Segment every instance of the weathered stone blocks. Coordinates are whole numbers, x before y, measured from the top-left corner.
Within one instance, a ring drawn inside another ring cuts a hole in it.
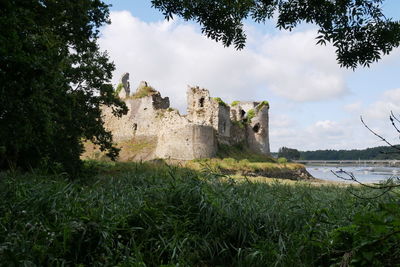
[[[119,119],[112,116],[110,109],[104,109],[105,126],[113,132],[114,140],[118,142],[138,137],[147,137],[157,140],[155,145],[154,156],[158,158],[165,158],[181,160],[189,160],[199,158],[214,157],[217,151],[218,143],[230,145],[241,144],[246,146],[251,150],[258,153],[269,154],[268,111],[270,105],[262,105],[258,102],[244,102],[236,101],[231,107],[218,98],[211,98],[208,90],[197,87],[189,87],[187,91],[187,100],[188,104],[187,115],[180,115],[178,111],[170,108],[169,97],[162,98],[160,93],[152,88],[145,82],[141,82],[139,87],[133,96],[124,98],[129,110],[128,114]],[[129,75],[124,74],[122,81],[124,77],[129,79]]]

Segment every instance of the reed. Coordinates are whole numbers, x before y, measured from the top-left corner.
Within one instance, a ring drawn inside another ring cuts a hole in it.
[[[211,171],[203,172],[161,164],[135,163],[87,162],[88,175],[72,182],[59,175],[43,175],[39,173],[21,174],[16,172],[0,173],[0,263],[5,266],[36,265],[60,266],[65,265],[100,266],[157,266],[161,265],[198,266],[310,266],[320,264],[321,256],[327,253],[327,247],[323,245],[336,228],[349,225],[355,213],[372,210],[380,201],[373,202],[355,197],[348,192],[349,188],[331,185],[315,187],[304,183],[295,184],[244,182],[237,183],[228,177]],[[358,187],[351,189],[359,192],[368,190]]]

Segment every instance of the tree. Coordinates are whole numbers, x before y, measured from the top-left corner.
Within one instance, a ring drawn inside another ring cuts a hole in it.
[[[278,154],[278,158],[283,157],[289,160],[298,160],[300,157],[300,152],[296,149],[289,148],[285,147],[283,147],[279,149]]]
[[[70,173],[78,171],[81,164],[80,156],[83,151],[83,141],[89,140],[100,146],[101,150],[107,150],[110,157],[116,158],[118,151],[112,144],[112,134],[104,129],[101,114],[101,106],[111,106],[115,115],[120,116],[128,111],[125,104],[114,96],[110,80],[115,66],[109,62],[107,54],[100,51],[96,41],[99,35],[98,27],[109,22],[108,17],[109,13],[108,6],[99,0],[80,0],[74,1],[40,0],[23,1],[5,0],[0,3],[0,143],[0,168],[7,168],[11,166],[30,168],[40,165],[57,166]]]
[[[330,41],[336,48],[337,59],[340,65],[349,68],[356,68],[358,64],[368,67],[373,61],[378,61],[381,57],[400,45],[400,22],[385,17],[382,11],[382,4],[385,0],[209,0],[205,1],[201,0],[152,0],[152,5],[163,13],[169,20],[175,15],[187,20],[197,21],[202,27],[202,31],[206,36],[222,43],[226,46],[234,45],[237,49],[242,49],[245,44],[246,37],[243,27],[243,20],[250,18],[259,23],[263,23],[277,14],[277,28],[291,30],[302,22],[313,23],[319,27],[317,44],[325,44]]]

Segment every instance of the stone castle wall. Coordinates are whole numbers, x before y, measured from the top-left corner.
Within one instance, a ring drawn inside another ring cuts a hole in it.
[[[156,141],[154,158],[165,158],[181,160],[189,160],[199,158],[208,158],[216,155],[219,144],[233,145],[238,144],[243,144],[256,153],[269,154],[268,113],[268,105],[260,106],[258,102],[238,102],[233,107],[223,103],[220,99],[210,97],[209,91],[198,87],[189,87],[187,93],[188,106],[186,115],[181,115],[176,109],[171,109],[168,97],[162,98],[159,92],[153,90],[147,95],[137,96],[138,92],[142,92],[147,83],[142,82],[135,95],[126,97],[124,100],[129,109],[129,113],[121,118],[113,117],[109,108],[103,110],[106,128],[112,131],[116,142],[126,141],[136,138],[149,137]],[[252,113],[251,121],[249,114]]]

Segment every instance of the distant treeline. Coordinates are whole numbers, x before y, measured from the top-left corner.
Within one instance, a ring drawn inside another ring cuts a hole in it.
[[[361,159],[365,160],[382,159],[400,159],[400,151],[392,147],[388,146],[378,146],[380,147],[369,148],[361,150],[328,150],[306,151],[300,151],[300,159],[305,160],[356,160]]]

